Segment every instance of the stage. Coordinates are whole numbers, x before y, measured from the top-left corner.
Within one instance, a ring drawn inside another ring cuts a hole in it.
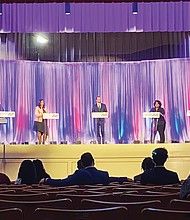
[[[64,178],[75,170],[76,170],[76,163],[80,157],[81,154],[85,152],[91,152],[95,159],[95,166],[99,169],[105,170],[109,172],[110,176],[126,176],[130,178],[141,172],[141,163],[144,158],[150,156],[152,151],[153,150],[158,147],[165,147],[169,153],[169,158],[166,163],[166,167],[174,171],[178,172],[180,179],[185,179],[189,175],[190,169],[190,143],[168,143],[164,144],[113,144],[97,145],[93,144],[57,145],[0,145],[0,170],[9,176],[11,180],[16,180],[18,171],[21,162],[25,159],[41,159],[43,162],[46,170],[52,178]]]

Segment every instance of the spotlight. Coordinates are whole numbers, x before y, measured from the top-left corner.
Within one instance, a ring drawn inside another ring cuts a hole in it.
[[[70,13],[70,4],[71,3],[67,2],[65,4],[65,14],[69,15]]]
[[[60,144],[67,144],[67,141],[65,140],[63,141],[61,141]]]
[[[179,141],[177,140],[172,140],[171,143],[179,143]]]
[[[125,144],[124,140],[119,140],[119,144]]]
[[[134,140],[134,142],[132,143],[136,144],[140,144],[140,140]]]
[[[132,10],[133,14],[138,14],[138,3],[137,2],[133,2],[132,5]]]
[[[96,142],[97,141],[94,140],[90,141],[90,144],[96,144]]]
[[[57,141],[50,141],[50,144],[57,144]]]
[[[186,140],[185,139],[185,143],[190,143],[190,141]]]
[[[38,35],[37,38],[37,42],[41,44],[46,44],[48,41],[48,39],[40,35]]]
[[[76,142],[75,140],[75,144],[81,144],[81,140],[77,140]]]
[[[150,140],[144,140],[145,145],[146,144],[150,143]]]
[[[16,142],[10,142],[10,145],[16,145]]]

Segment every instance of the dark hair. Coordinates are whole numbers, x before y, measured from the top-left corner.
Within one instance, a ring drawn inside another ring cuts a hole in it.
[[[81,161],[84,168],[88,166],[93,166],[94,164],[94,159],[91,153],[87,152],[88,153],[84,153],[81,157]]]
[[[22,184],[26,184],[30,185],[31,184],[35,184],[36,182],[36,170],[34,165],[32,161],[30,160],[25,160],[21,163],[18,174],[18,178],[21,178],[21,182]]]
[[[77,163],[77,168],[80,169],[84,168],[81,160],[78,160]]]
[[[44,99],[40,99],[38,105],[40,108],[40,102],[43,101],[44,101]],[[45,103],[43,107],[44,109],[45,107]]]
[[[159,108],[160,106],[161,108],[162,104],[160,100],[155,100],[154,103],[154,107],[157,101],[158,105],[159,103]]]
[[[49,174],[47,174],[44,168],[42,161],[38,159],[34,160],[33,159],[33,163],[34,165],[36,170],[36,174],[37,182],[38,182],[43,178],[50,178]]]
[[[11,183],[11,182],[9,178],[6,174],[2,173],[0,173],[0,184],[5,184],[10,185]]]
[[[150,170],[154,168],[155,164],[152,158],[150,157],[146,157],[143,161],[141,165],[142,169],[145,171],[146,171]]]
[[[162,165],[160,166],[164,165],[164,164],[166,161],[168,157],[168,151],[164,148],[159,148],[155,149],[152,153],[152,155],[153,161],[154,161],[156,165]]]

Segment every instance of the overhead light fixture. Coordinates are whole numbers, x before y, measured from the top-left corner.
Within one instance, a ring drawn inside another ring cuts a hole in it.
[[[0,15],[2,15],[2,3],[0,3]]]
[[[138,3],[137,2],[133,2],[132,5],[132,10],[133,14],[138,14]]]
[[[69,15],[70,13],[70,4],[71,3],[67,2],[65,4],[65,14]]]
[[[37,38],[37,42],[42,44],[46,44],[48,41],[48,39],[40,35],[38,35]]]

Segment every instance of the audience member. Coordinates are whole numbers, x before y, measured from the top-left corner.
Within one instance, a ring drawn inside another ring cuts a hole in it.
[[[180,190],[180,198],[182,199],[186,199],[187,197],[190,193],[190,174],[187,179],[183,182]]]
[[[6,174],[2,173],[0,173],[0,184],[7,184],[7,185],[11,184],[11,182],[9,178]]]
[[[84,168],[82,163],[81,159],[77,161],[77,169],[81,169]]]
[[[82,166],[84,167],[84,168],[76,170],[73,174],[64,179],[57,179],[43,178],[40,182],[40,184],[45,184],[53,186],[59,186],[78,185],[83,185],[102,184],[107,185],[109,182],[109,176],[108,172],[103,171],[99,170],[94,167],[94,159],[90,152],[89,154],[88,152],[82,155],[80,159],[81,159]]]
[[[50,178],[50,175],[46,173],[45,169],[44,168],[43,164],[41,160],[38,159],[33,161],[36,171],[36,180],[38,184],[39,182],[42,178]]]
[[[165,163],[168,157],[168,153],[166,149],[164,148],[156,148],[152,153],[152,157],[155,164],[155,167],[151,170],[143,173],[141,179],[141,184],[145,185],[148,184],[163,185],[180,183],[178,176],[178,174],[169,170],[168,170],[164,167],[164,163]]]
[[[150,157],[146,157],[143,161],[141,165],[141,169],[143,170],[143,173],[139,174],[134,177],[134,181],[136,182],[140,182],[141,180],[142,174],[147,171],[152,170],[154,168],[155,164],[152,158]]]
[[[21,164],[19,169],[17,181],[16,179],[15,184],[19,185],[20,184],[25,184],[29,185],[37,183],[36,178],[36,172],[35,167],[32,161],[30,160],[23,160]]]

